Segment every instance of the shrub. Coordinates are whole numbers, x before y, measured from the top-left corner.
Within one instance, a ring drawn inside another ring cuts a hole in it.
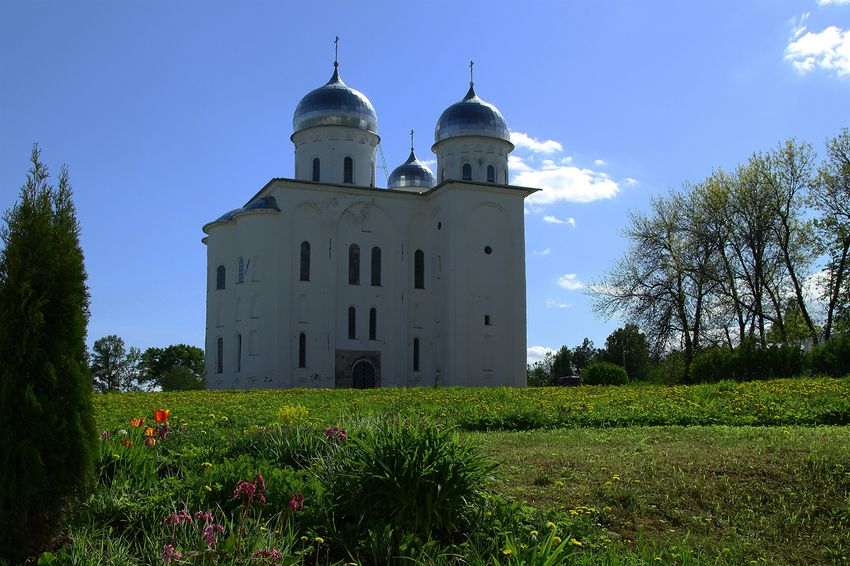
[[[350,449],[338,451],[336,460],[320,471],[324,485],[332,486],[333,512],[337,525],[348,529],[347,536],[352,543],[368,539],[369,531],[380,532],[388,525],[400,534],[411,534],[426,540],[464,532],[470,527],[475,509],[483,497],[483,485],[496,465],[487,461],[482,452],[459,440],[456,434],[434,423],[418,419],[402,419],[382,419],[368,428],[359,430],[345,441]]]
[[[689,383],[711,383],[726,379],[731,379],[739,382],[761,380],[790,378],[802,374],[804,354],[798,345],[791,344],[773,345],[762,347],[752,342],[747,342],[733,350],[716,348],[705,351],[693,361],[689,369]]]
[[[92,405],[92,382],[86,358],[85,339],[89,300],[77,221],[66,167],[61,170],[58,189],[47,184],[47,168],[39,162],[40,150],[33,147],[32,166],[19,200],[4,216],[7,226],[0,231],[4,247],[0,253],[0,447],[0,555],[18,563],[51,537],[58,521],[65,513],[71,498],[90,483],[97,446]]]
[[[823,344],[814,347],[806,356],[804,362],[805,367],[811,374],[835,377],[841,377],[850,375],[850,332],[842,335],[834,336]]]
[[[628,383],[629,379],[625,369],[623,367],[607,362],[594,362],[584,370],[583,379],[584,383],[590,385],[620,385]]]

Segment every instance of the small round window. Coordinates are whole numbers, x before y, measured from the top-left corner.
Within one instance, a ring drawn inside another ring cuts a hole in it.
[[[485,254],[489,254],[488,255],[492,253],[492,249],[490,246],[486,246],[484,249]]]

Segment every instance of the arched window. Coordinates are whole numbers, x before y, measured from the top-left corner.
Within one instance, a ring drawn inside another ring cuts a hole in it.
[[[240,257],[238,261],[238,283],[242,283],[244,280],[244,258]]]
[[[369,340],[377,340],[376,336],[377,316],[377,310],[374,306],[370,309],[369,326]]]
[[[354,306],[350,306],[348,310],[348,339],[356,339],[356,309]]]
[[[236,339],[236,371],[241,373],[242,346],[242,339],[241,334],[237,334]]]
[[[488,165],[487,172],[487,182],[492,183],[496,182],[495,181],[495,169],[493,165]]]
[[[472,180],[472,168],[470,162],[465,162],[462,166],[462,180]]]
[[[420,341],[418,337],[414,338],[413,347],[413,371],[420,371]]]
[[[316,182],[320,182],[320,159],[317,157],[312,160],[312,180]]]
[[[353,159],[349,156],[344,157],[344,174],[343,183],[353,183]]]
[[[220,336],[217,340],[216,368],[216,373],[223,373],[223,340]]]
[[[306,342],[307,340],[306,333],[301,332],[299,336],[298,368],[306,368]]]
[[[414,285],[416,289],[424,289],[424,252],[421,250],[416,250],[414,256]]]
[[[306,241],[301,243],[300,254],[300,281],[310,281],[310,243]]]
[[[226,275],[225,265],[219,265],[217,269],[217,276],[216,289],[225,289]]]
[[[371,254],[371,286],[381,286],[381,249],[378,247],[373,247]]]
[[[360,250],[358,244],[351,244],[349,247],[349,284],[354,285],[360,285]]]

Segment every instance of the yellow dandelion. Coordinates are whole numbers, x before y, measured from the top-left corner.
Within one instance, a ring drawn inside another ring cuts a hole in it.
[[[221,419],[221,420],[226,421],[228,421],[228,418],[225,416],[224,415]]]
[[[505,549],[504,551],[503,549],[503,554],[507,556],[512,554],[512,551],[509,549]]]
[[[324,543],[324,539],[321,537],[316,537],[313,541],[319,544],[320,544]]]
[[[724,547],[723,552],[726,553],[730,552],[730,549],[729,548],[725,548]]]
[[[612,485],[612,482],[611,481],[607,481],[606,483],[605,481],[605,485]]]
[[[530,532],[531,537],[532,536],[536,536],[538,535],[538,531],[534,530]]]
[[[563,482],[559,481],[558,480],[555,484],[556,487],[563,487]]]
[[[610,507],[606,507],[603,509],[607,512],[611,512],[612,510],[612,508]]]
[[[204,462],[201,466],[207,468],[212,467],[212,464],[209,462]]]
[[[266,527],[262,527],[259,529],[263,532],[267,532],[267,528]]]
[[[562,541],[563,540],[559,537],[556,536],[553,538],[553,542],[556,544],[560,544]]]
[[[300,540],[305,541],[309,540],[307,536],[302,536],[301,535]]]
[[[116,459],[120,459],[120,455],[118,454],[113,454],[113,458]]]
[[[485,516],[489,517],[492,516],[492,513],[488,511],[489,512],[485,512]]]
[[[209,485],[205,485],[204,488],[206,491],[211,492],[212,490],[212,489]]]
[[[546,526],[550,529],[555,529],[556,527],[556,525],[552,522],[548,522]]]
[[[574,537],[571,541],[572,544],[580,547],[584,545],[579,541],[576,539]]]

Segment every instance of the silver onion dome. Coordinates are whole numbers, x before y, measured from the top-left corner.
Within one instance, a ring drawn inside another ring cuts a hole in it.
[[[470,83],[470,88],[464,99],[452,105],[444,111],[439,119],[435,129],[435,143],[454,137],[465,136],[481,136],[498,138],[510,142],[510,133],[507,123],[497,108],[479,98],[474,91],[474,87]]]
[[[407,161],[393,170],[388,179],[387,186],[390,189],[396,189],[410,187],[433,188],[436,184],[435,176],[431,170],[416,158],[413,148]]]
[[[327,84],[308,93],[300,102],[295,111],[293,119],[293,128],[295,133],[314,126],[340,126],[351,127],[377,133],[378,127],[377,115],[371,102],[361,93],[349,87],[340,79],[336,62],[333,76]]]

